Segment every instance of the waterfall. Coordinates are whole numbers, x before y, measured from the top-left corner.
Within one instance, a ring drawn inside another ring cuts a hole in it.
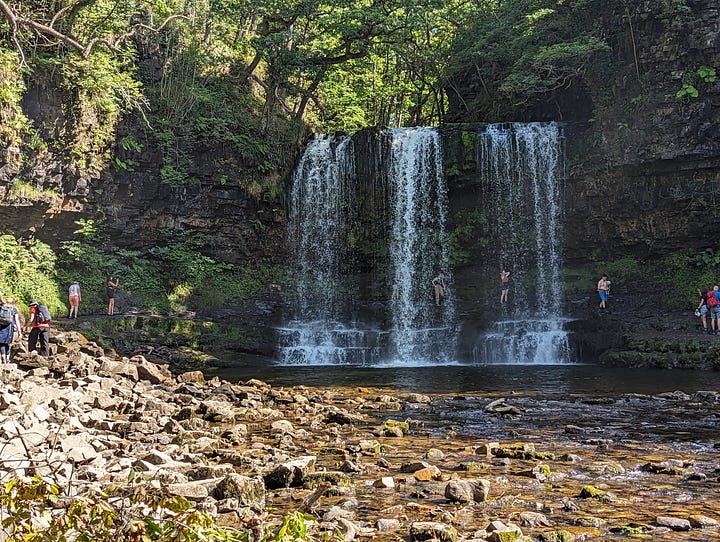
[[[292,317],[279,331],[280,363],[287,365],[354,365],[446,363],[455,361],[454,300],[446,234],[447,191],[444,180],[440,137],[436,130],[431,128],[389,129],[373,138],[367,148],[368,155],[358,164],[356,145],[349,136],[318,136],[310,142],[294,173],[290,209],[290,241],[296,282]],[[359,273],[354,269],[343,269],[350,264],[349,247],[357,242],[358,229],[388,249],[377,254],[371,281],[376,291],[380,276],[387,279],[386,291],[373,292],[379,302],[368,303],[356,284],[342,278],[344,274]],[[359,208],[363,193],[386,198],[379,206],[378,216],[367,217]],[[446,276],[446,294],[439,306],[435,305],[431,281],[441,270]],[[362,312],[356,308],[361,304],[372,306],[375,313]],[[368,173],[368,179],[358,179],[357,169]],[[369,163],[381,165],[385,167],[368,167]]]
[[[341,280],[341,273],[345,258],[348,228],[352,220],[352,192],[350,185],[355,179],[355,164],[352,140],[347,136],[316,136],[308,145],[293,175],[290,208],[290,241],[295,284],[293,318],[279,331],[281,363],[288,365],[309,365],[363,364],[377,362],[384,332],[359,329],[349,322],[342,294],[345,288]]]
[[[556,123],[489,125],[479,136],[477,160],[488,198],[485,207],[497,239],[498,266],[509,268],[511,276],[510,302],[502,307],[503,318],[497,320],[492,328],[475,347],[475,360],[488,363],[568,363],[570,349],[562,315],[560,204],[561,158],[561,129]]]
[[[418,363],[427,362],[446,363],[455,360],[455,334],[454,329],[455,305],[449,268],[448,241],[445,228],[447,207],[447,190],[444,179],[441,142],[437,130],[430,128],[389,129],[388,135],[391,148],[388,165],[388,180],[392,211],[392,229],[390,237],[391,301],[393,355],[399,363]],[[434,291],[431,280],[441,272],[446,276],[445,296],[439,306],[435,306]]]

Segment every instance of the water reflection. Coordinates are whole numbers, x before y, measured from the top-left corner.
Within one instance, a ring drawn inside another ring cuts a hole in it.
[[[458,393],[479,394],[496,392],[547,395],[562,395],[575,394],[616,396],[630,393],[655,394],[680,390],[689,393],[701,390],[714,390],[720,386],[720,372],[610,368],[591,365],[458,365],[378,368],[325,366],[321,367],[283,367],[268,365],[260,361],[249,362],[240,367],[224,368],[216,373],[220,378],[234,382],[257,378],[278,386],[303,385],[321,387],[376,387],[408,392],[431,393]]]

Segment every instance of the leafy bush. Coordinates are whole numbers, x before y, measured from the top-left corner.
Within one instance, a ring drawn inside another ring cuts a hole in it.
[[[154,485],[132,472],[128,484],[112,484],[101,492],[85,494],[68,501],[61,499],[60,486],[39,477],[23,479],[9,479],[0,490],[0,518],[9,542],[136,542],[143,541],[172,542],[181,540],[187,542],[248,542],[253,539],[259,542],[301,542],[313,539],[308,529],[310,517],[297,513],[287,515],[280,526],[273,530],[267,528],[257,540],[250,531],[218,526],[209,515],[196,509],[185,499],[168,493],[166,489]]]
[[[48,245],[36,240],[26,246],[20,245],[12,235],[1,235],[0,240],[0,289],[6,297],[12,296],[17,298],[19,308],[26,312],[29,301],[34,298],[43,303],[47,304],[53,314],[64,314],[67,309],[61,298],[60,293],[56,285],[56,274],[55,270],[56,260],[55,255]]]

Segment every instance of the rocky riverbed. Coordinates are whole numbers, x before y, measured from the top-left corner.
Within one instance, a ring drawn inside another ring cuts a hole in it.
[[[49,359],[18,352],[12,364],[2,366],[0,386],[0,476],[3,483],[13,477],[37,475],[54,479],[67,497],[76,497],[130,479],[133,471],[211,514],[221,525],[258,532],[279,525],[287,513],[301,510],[311,516],[310,533],[345,539],[422,540],[553,541],[623,539],[629,535],[664,540],[718,540],[720,462],[715,444],[720,418],[720,394],[713,391],[684,394],[546,397],[524,394],[431,395],[370,388],[283,388],[255,380],[234,384],[193,372],[178,375],[142,357],[115,358],[74,332],[58,332],[54,338],[56,354]]]

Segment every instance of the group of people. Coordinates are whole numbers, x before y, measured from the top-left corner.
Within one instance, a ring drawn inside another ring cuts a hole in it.
[[[600,300],[599,308],[603,309],[607,308],[607,304],[611,283],[608,279],[607,275],[602,275],[597,285],[597,290]],[[504,304],[508,302],[508,298],[511,273],[506,268],[502,268],[500,272],[500,304]],[[440,305],[441,300],[445,295],[446,286],[445,285],[445,275],[441,271],[431,282],[434,288],[435,305]],[[720,332],[720,323],[718,323],[718,329]]]
[[[39,354],[43,356],[50,356],[50,351],[49,341],[51,316],[46,306],[33,299],[28,303],[29,309],[29,318],[25,327],[18,307],[16,299],[12,297],[5,299],[0,292],[0,362],[9,364],[11,356],[11,347],[13,343],[22,343],[23,329],[28,332],[28,352],[36,351],[39,343]],[[75,280],[68,288],[69,312],[68,318],[77,320],[79,307],[82,300],[82,295],[79,282]],[[119,285],[119,279],[111,275],[107,279],[107,288],[106,292],[108,299],[107,315],[114,315],[116,291]]]
[[[23,324],[21,314],[17,307],[16,299],[12,297],[5,299],[0,292],[0,362],[9,363],[11,356],[11,347],[14,342],[21,343],[23,335]],[[46,307],[34,299],[29,301],[29,318],[24,329],[29,332],[28,339],[28,351],[35,351],[39,342],[40,347],[39,352],[41,356],[49,356],[50,317]]]
[[[710,334],[720,334],[720,293],[718,285],[703,291],[699,289],[697,291],[699,298],[699,305],[697,306],[695,314],[700,317],[703,331]],[[708,313],[710,321],[708,325]]]

